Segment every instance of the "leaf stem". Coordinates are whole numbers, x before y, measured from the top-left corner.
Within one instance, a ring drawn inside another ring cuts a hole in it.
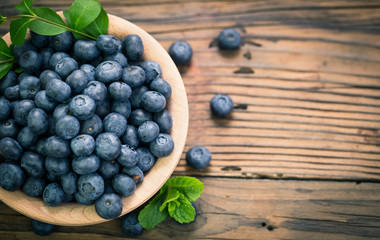
[[[12,59],[8,59],[6,60],[0,61],[0,64],[11,62],[15,60],[14,58],[10,58]]]

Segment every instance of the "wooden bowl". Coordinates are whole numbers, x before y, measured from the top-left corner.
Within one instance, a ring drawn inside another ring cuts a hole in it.
[[[138,184],[135,193],[131,196],[123,198],[123,210],[121,216],[137,208],[151,198],[161,187],[171,175],[177,165],[183,150],[187,136],[188,124],[188,105],[186,91],[179,72],[176,66],[164,48],[150,35],[142,29],[135,25],[121,18],[109,14],[109,33],[116,36],[121,39],[128,34],[138,34],[142,39],[145,47],[143,58],[147,60],[153,60],[159,63],[162,68],[162,77],[169,82],[172,88],[172,94],[167,107],[173,118],[173,127],[170,134],[175,143],[175,148],[171,155],[165,158],[158,159],[154,166],[145,176],[143,182]],[[89,206],[85,206],[78,203],[65,203],[57,207],[49,207],[45,205],[41,198],[33,198],[26,195],[20,190],[12,193],[0,188],[0,200],[15,210],[28,217],[52,224],[68,226],[75,226],[96,224],[107,221],[96,214],[94,205]],[[3,38],[10,45],[9,33]]]

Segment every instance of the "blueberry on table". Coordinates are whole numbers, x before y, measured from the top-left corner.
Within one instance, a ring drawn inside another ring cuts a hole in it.
[[[28,126],[36,135],[40,135],[45,133],[48,129],[48,117],[45,111],[40,108],[34,108],[29,112],[27,120]]]
[[[95,172],[99,169],[101,161],[97,155],[93,154],[89,155],[90,156],[77,157],[72,160],[72,168],[74,172],[81,175],[86,174],[94,173]]]
[[[74,38],[71,32],[67,31],[62,33],[51,37],[51,41],[50,43],[51,47],[55,49],[57,51],[65,52],[65,51],[69,50],[72,45]]]
[[[104,83],[109,83],[117,81],[121,78],[123,69],[119,63],[115,61],[104,61],[97,66],[95,72],[95,79]]]
[[[47,95],[45,90],[41,90],[43,91],[39,91],[35,97],[34,101],[35,101],[36,106],[46,111],[47,112],[53,112],[57,104],[57,102],[53,99]]]
[[[135,237],[139,236],[144,232],[144,228],[139,224],[138,217],[138,212],[132,212],[123,217],[123,218],[121,222],[121,226],[123,233],[129,237]]]
[[[25,180],[25,175],[23,171],[18,165],[9,162],[5,162],[1,164],[0,165],[0,187],[8,191],[15,191],[21,188]]]
[[[108,88],[108,92],[110,96],[113,100],[120,101],[128,101],[128,100],[131,95],[132,91],[128,84],[121,82],[115,82],[111,84],[110,85]]]
[[[30,148],[36,143],[38,139],[38,135],[33,132],[28,126],[24,126],[19,132],[17,136],[17,140],[20,145],[25,148]]]
[[[122,68],[124,68],[128,66],[128,61],[124,54],[123,54],[120,52],[116,52],[110,55],[106,55],[103,59],[105,61],[115,61],[119,63]]]
[[[31,37],[30,39],[34,46],[36,46],[38,48],[43,48],[48,45],[50,40],[48,36],[38,34],[32,31],[30,31],[30,35]]]
[[[122,145],[120,154],[116,159],[122,166],[127,167],[132,167],[136,165],[138,161],[138,154],[134,148],[127,145]]]
[[[50,172],[58,176],[60,176],[69,172],[70,168],[69,161],[67,158],[63,158],[47,157],[45,160],[45,161],[44,165],[47,172]]]
[[[140,65],[140,66],[145,72],[146,77],[145,79],[145,83],[150,84],[152,80],[153,80],[158,77],[161,77],[162,71],[161,67],[157,62],[150,60],[144,60]]]
[[[87,95],[93,99],[97,104],[102,102],[106,99],[107,95],[107,88],[104,84],[104,83],[97,81],[90,81],[87,85],[85,89],[83,90],[83,94]]]
[[[238,49],[239,48],[241,44],[241,39],[242,41],[240,34],[234,29],[230,28],[226,28],[221,31],[218,37],[218,44],[219,48],[223,49],[228,50]]]
[[[18,62],[23,71],[27,73],[37,73],[39,70],[42,64],[42,56],[37,52],[32,50],[28,50],[21,55],[19,60]]]
[[[0,86],[0,93],[3,93],[6,88],[11,87],[17,85],[18,81],[17,80],[17,76],[15,72],[11,70],[2,78],[1,77]]]
[[[133,194],[136,188],[136,184],[134,180],[128,176],[124,174],[118,174],[112,178],[112,185],[114,190],[120,195],[124,197],[125,197],[129,196]]]
[[[131,60],[134,61],[138,61],[142,57],[144,50],[144,48],[142,40],[139,36],[134,34],[130,34],[123,38],[122,43],[122,50],[126,57]]]
[[[78,192],[77,191],[74,195],[76,201],[81,204],[83,205],[90,206],[88,205],[92,205],[96,202],[94,200],[90,200],[84,197]]]
[[[126,128],[126,130],[123,136],[120,138],[122,143],[132,147],[135,148],[137,148],[140,142],[137,135],[137,129],[135,126],[131,125],[127,125]]]
[[[70,172],[67,173],[61,176],[60,182],[63,190],[66,194],[73,194],[77,192],[78,190],[77,184],[78,178],[77,174],[74,174],[76,173],[70,171]]]
[[[97,46],[96,41],[92,40],[79,40],[75,42],[74,47],[74,54],[80,59],[86,61],[91,61],[95,59],[100,56],[101,52],[100,50]]]
[[[34,99],[37,93],[39,92],[40,88],[40,81],[37,77],[31,76],[27,76],[21,80],[19,84],[20,97],[23,99]]]
[[[64,52],[56,52],[52,54],[49,60],[48,64],[50,69],[54,71],[56,66],[58,62],[64,58],[69,57],[71,56]]]
[[[21,159],[20,166],[26,171],[29,176],[37,177],[41,177],[45,174],[44,161],[45,161],[43,157],[39,154],[30,151],[26,151],[22,156]]]
[[[71,153],[71,148],[70,150],[69,142],[63,139],[56,136],[52,136],[47,139],[47,140],[44,148],[47,156],[51,157],[64,158],[69,157]]]
[[[141,67],[133,65],[123,68],[122,79],[122,80],[132,88],[134,88],[141,85],[145,82],[146,74],[145,76],[145,71]]]
[[[121,137],[125,132],[127,124],[127,121],[125,117],[120,114],[116,113],[110,113],[104,118],[103,123],[104,131],[107,132],[114,133],[117,137]]]
[[[89,155],[94,151],[95,147],[95,142],[94,138],[90,135],[86,134],[81,134],[72,139],[70,143],[71,149],[72,151],[75,155],[80,157]]]
[[[49,183],[45,188],[43,192],[43,200],[46,205],[53,207],[58,206],[62,204],[64,199],[64,193],[60,184],[56,183]]]
[[[98,115],[94,114],[91,118],[81,122],[81,126],[80,133],[83,134],[87,134],[93,137],[94,138],[98,135],[103,131],[103,125],[102,121]]]
[[[43,89],[45,89],[48,82],[53,79],[57,79],[61,80],[60,76],[54,71],[48,69],[43,71],[42,71],[40,75],[39,74],[40,83],[40,87]]]
[[[127,175],[132,178],[135,182],[136,184],[142,182],[144,178],[144,174],[139,167],[135,166],[129,168],[125,167],[122,169],[122,173]]]
[[[125,100],[127,101],[113,101],[112,104],[112,109],[111,107],[112,112],[118,113],[125,117],[125,118],[129,118],[129,117],[131,113],[131,105],[129,100]]]
[[[183,65],[187,64],[191,60],[193,53],[191,46],[185,41],[177,41],[171,45],[168,52],[174,62],[178,65]]]
[[[49,81],[46,86],[46,94],[53,99],[58,102],[63,102],[69,99],[71,95],[71,89],[69,85],[61,80],[57,79],[53,79]]]
[[[159,134],[159,126],[153,121],[145,121],[138,127],[137,132],[138,137],[140,141],[145,142],[150,142],[154,140]]]
[[[231,98],[227,95],[221,94],[217,94],[211,99],[210,103],[210,107],[213,113],[214,114],[219,117],[224,117],[228,115],[232,112],[234,105],[233,107],[233,102]]]
[[[158,158],[165,157],[169,156],[172,152],[174,148],[174,142],[170,135],[164,133],[160,133],[156,139],[150,142],[149,148],[152,154]]]
[[[141,100],[142,95],[146,92],[149,91],[148,86],[147,88],[144,84],[133,89],[132,93],[130,97],[130,102],[132,107],[136,108],[140,108]]]
[[[141,107],[150,112],[158,112],[163,111],[166,105],[166,100],[164,96],[160,93],[155,91],[146,91],[141,97],[141,104],[140,102]]]
[[[103,218],[106,219],[113,219],[118,217],[122,213],[123,205],[122,200],[117,194],[113,193],[104,193],[100,198],[96,200],[95,205],[95,209],[98,215]]]
[[[152,119],[152,114],[149,112],[143,109],[137,109],[133,111],[132,111],[130,116],[128,120],[130,123],[131,124],[138,127],[140,125],[144,122],[147,121],[151,121]]]
[[[79,192],[83,197],[88,199],[89,200],[95,200],[97,199],[103,194],[104,190],[104,181],[102,177],[99,174],[95,173],[89,173],[91,174],[86,174],[79,177],[78,182],[78,186]]]
[[[80,120],[85,120],[89,119],[94,115],[96,107],[95,102],[92,98],[87,95],[81,94],[83,95],[77,95],[70,101],[69,108],[70,112],[77,118]]]
[[[32,219],[31,222],[31,226],[34,233],[40,236],[45,236],[49,235],[55,231],[56,226],[48,223],[41,222],[37,220]]]
[[[108,55],[117,52],[119,46],[112,36],[110,35],[99,35],[96,40],[96,45],[104,54]]]
[[[36,177],[31,177],[27,178],[22,188],[23,192],[27,195],[31,197],[41,197],[43,193],[45,186],[45,182],[42,178]]]
[[[20,97],[19,89],[19,85],[14,85],[16,86],[11,86],[6,88],[4,91],[4,97],[10,101],[18,100],[22,97]]]
[[[4,98],[0,98],[0,121],[6,120],[9,116],[11,111],[11,104],[8,100]]]
[[[119,156],[121,149],[121,143],[119,139],[115,134],[111,133],[101,133],[96,139],[96,144],[95,151],[97,155],[98,156],[103,159],[106,160],[110,161],[115,159]]]
[[[156,78],[151,82],[150,87],[150,89],[154,91],[156,91],[162,94],[166,99],[170,98],[172,91],[170,84],[165,80],[161,78]]]
[[[153,121],[154,121],[158,124],[161,133],[167,133],[172,129],[173,123],[172,117],[170,113],[166,110],[162,110],[164,111],[158,112],[153,114]]]
[[[14,138],[17,136],[19,128],[14,119],[9,119],[0,123],[0,139],[7,137]]]
[[[206,147],[202,146],[195,146],[190,149],[189,150],[186,155],[186,161],[188,165],[196,169],[202,169],[208,166],[210,162],[211,158],[211,154],[209,150]]]
[[[94,81],[95,79],[95,67],[89,64],[83,64],[78,68],[81,70],[85,72],[89,80],[90,81]]]
[[[144,147],[141,147],[136,149],[137,153],[138,153],[139,159],[136,165],[138,167],[144,172],[145,172],[151,169],[153,166],[155,162],[155,158],[152,154],[149,149]]]
[[[100,166],[98,170],[101,176],[105,179],[109,179],[116,175],[119,171],[120,167],[120,164],[115,160],[111,160],[113,161],[101,161],[101,162]]]
[[[69,140],[77,136],[80,130],[80,123],[77,118],[76,118],[73,116],[67,115],[60,119],[61,120],[56,121],[55,130],[57,135],[61,138],[65,140]]]
[[[66,79],[66,83],[70,86],[73,93],[77,94],[81,92],[84,88],[86,88],[89,81],[90,80],[88,76],[84,71],[80,70],[76,69],[78,70],[74,70]]]
[[[57,62],[57,63],[55,66],[55,70],[61,78],[65,79],[74,71],[78,69],[78,64],[76,60],[70,57],[66,57]]]

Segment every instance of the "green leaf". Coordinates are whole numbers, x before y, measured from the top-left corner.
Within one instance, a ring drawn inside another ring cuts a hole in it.
[[[181,194],[179,198],[175,201],[178,201],[179,202],[179,206],[176,207],[173,211],[169,211],[170,216],[180,223],[188,223],[194,220],[195,218],[195,210],[191,203],[186,197],[185,195]]]
[[[67,24],[71,27],[72,27],[71,24],[71,20],[69,12],[69,10],[64,10],[63,13],[65,17]],[[78,34],[74,32],[72,32],[74,37],[78,40],[85,39],[89,39],[84,36],[79,34]],[[84,32],[86,33],[83,29],[79,31]]]
[[[108,16],[106,12],[102,7],[101,10],[97,18],[89,25],[82,30],[84,30],[91,35],[95,37],[97,37],[100,35],[107,34],[108,32],[109,20]]]
[[[7,18],[3,17],[1,13],[0,14],[0,26],[1,26],[3,22],[7,21]]]
[[[69,10],[70,19],[72,20],[71,23],[71,27],[77,30],[79,30],[87,26],[96,19],[99,14],[101,10],[101,6],[98,0],[77,0],[75,1],[74,1]]]
[[[8,45],[6,43],[3,38],[0,38],[0,61],[5,60],[12,59],[13,57],[12,51]]]
[[[139,223],[142,226],[146,229],[151,229],[153,228],[161,222],[168,216],[168,210],[160,211],[160,207],[162,204],[164,200],[164,195],[160,193],[154,198],[149,203],[143,210],[141,210],[138,217]]]
[[[19,67],[17,68],[14,70],[12,70],[16,73],[22,73],[23,71],[23,69]]]
[[[173,201],[177,199],[180,195],[180,192],[175,189],[171,188],[168,188],[167,192],[166,190],[166,195],[163,203],[160,208],[160,211],[163,211],[166,207],[168,203]]]
[[[197,179],[193,177],[173,177],[168,180],[163,187],[164,188],[168,188],[168,187],[177,189],[179,191],[183,194],[184,194],[187,199],[191,202],[193,202],[197,200],[200,196],[203,190],[203,183]]]
[[[24,0],[24,1],[20,3],[16,6],[15,5],[15,9],[21,11],[21,12],[29,14],[34,15],[33,11],[32,10],[33,0]]]
[[[10,23],[10,31],[11,41],[16,45],[21,45],[24,43],[27,30],[29,23],[34,19],[28,18],[22,18],[14,20]]]
[[[62,18],[53,10],[49,8],[43,7],[38,7],[40,8],[35,8],[33,9],[36,15],[41,18],[46,20],[40,20],[36,19],[34,20],[30,23],[29,27],[32,31],[42,35],[46,35],[50,36],[59,34],[64,32],[68,30],[65,29],[66,26]]]
[[[168,211],[169,215],[172,215],[175,209],[179,206],[180,206],[180,202],[177,201],[177,200],[173,200],[175,201],[169,202],[168,207]]]
[[[4,77],[9,71],[9,69],[10,71],[12,67],[14,62],[13,61],[11,62],[1,63],[0,66],[0,79]]]

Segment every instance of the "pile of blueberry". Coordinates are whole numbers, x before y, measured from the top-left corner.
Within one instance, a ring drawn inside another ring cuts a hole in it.
[[[165,107],[171,95],[171,85],[161,77],[161,67],[157,62],[142,59],[144,48],[141,38],[136,35],[128,35],[122,41],[111,35],[100,35],[96,40],[76,40],[69,31],[55,36],[44,36],[31,32],[31,40],[13,48],[13,53],[22,71],[19,75],[10,70],[0,83],[0,182],[0,186],[9,191],[21,189],[27,195],[33,197],[41,197],[47,206],[57,206],[65,202],[76,201],[85,205],[95,204],[96,213],[103,218],[110,219],[118,217],[122,211],[122,197],[133,195],[137,184],[143,181],[144,173],[150,170],[157,159],[170,155],[174,147],[174,142],[168,133],[172,127],[172,117]]]

